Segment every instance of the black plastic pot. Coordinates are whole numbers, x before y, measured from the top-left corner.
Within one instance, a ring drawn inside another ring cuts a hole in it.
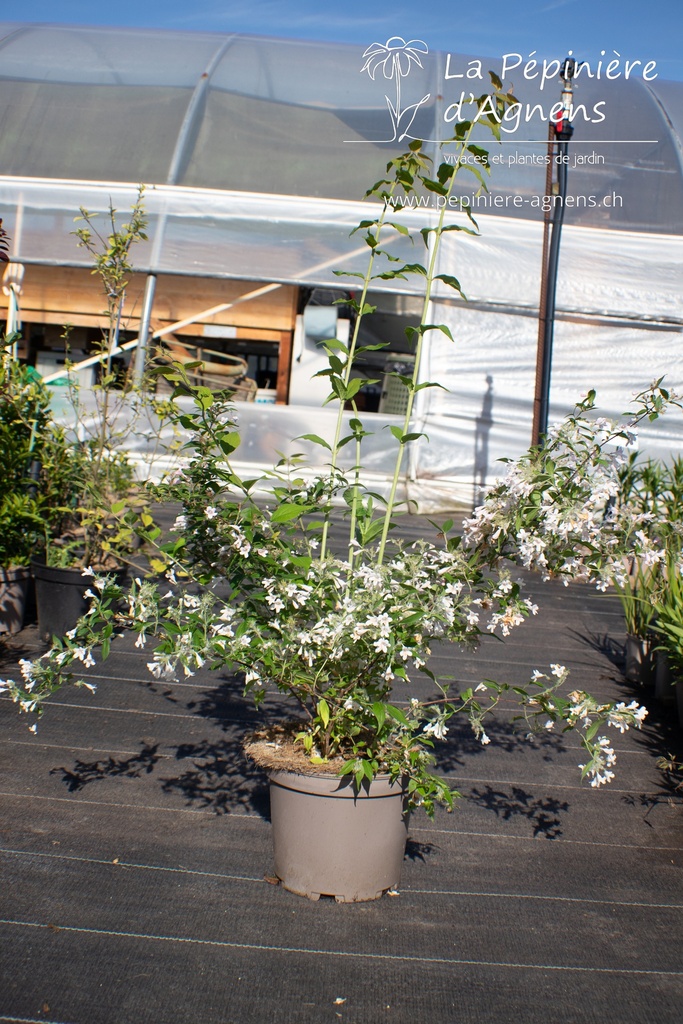
[[[49,566],[34,559],[31,566],[35,582],[35,588],[39,634],[41,639],[50,641],[53,636],[62,637],[75,626],[79,618],[86,613],[89,607],[89,598],[84,596],[87,590],[92,590],[92,576],[83,576],[81,568],[66,568]],[[127,571],[123,568],[112,572],[118,583],[123,583]]]
[[[21,630],[24,622],[24,617],[30,580],[30,573],[28,567],[14,567],[12,568],[0,568],[0,633],[8,633],[13,634]]]

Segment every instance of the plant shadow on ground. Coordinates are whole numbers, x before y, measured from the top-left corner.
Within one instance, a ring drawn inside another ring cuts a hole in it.
[[[61,766],[51,769],[50,775],[60,775],[69,792],[79,792],[92,783],[118,778],[139,779],[145,775],[152,775],[160,762],[188,762],[177,775],[157,775],[163,793],[183,795],[186,804],[223,814],[233,813],[238,810],[255,812],[269,819],[269,802],[266,776],[243,755],[240,736],[216,742],[205,740],[195,743],[181,743],[173,753],[159,753],[159,743],[152,745],[143,741],[140,753],[124,757],[111,756],[93,761],[76,760],[72,767]]]
[[[156,764],[165,755],[159,754],[159,743],[143,740],[141,751],[128,757],[116,758],[112,756],[94,761],[75,760],[73,768],[62,766],[51,769],[50,775],[61,774],[62,780],[70,792],[77,792],[94,782],[103,781],[108,778],[123,777],[136,779],[153,772]]]
[[[188,710],[215,723],[219,736],[172,744],[164,743],[164,752],[160,752],[160,744],[154,740],[142,739],[140,752],[127,756],[111,756],[92,761],[76,760],[71,767],[62,766],[53,768],[51,774],[59,774],[70,792],[79,791],[90,784],[116,778],[138,779],[152,774],[164,793],[182,795],[186,804],[220,814],[252,812],[269,819],[268,777],[247,759],[243,752],[243,742],[246,735],[260,723],[262,715],[242,695],[239,677],[230,677],[207,689],[186,703],[172,687],[150,682],[142,684],[157,695],[177,706],[184,703]],[[160,774],[158,769],[175,762],[180,769],[176,775],[167,770]]]
[[[254,706],[253,700],[243,696],[241,675],[219,677],[216,685],[209,687],[187,703],[187,709],[199,717],[209,720],[221,730],[221,739],[182,743],[176,750],[176,760],[190,761],[191,765],[174,778],[163,778],[163,791],[182,793],[187,804],[200,806],[219,814],[230,813],[239,808],[257,813],[269,820],[270,812],[267,775],[243,754],[244,740],[249,733],[263,723],[264,713]],[[284,721],[296,716],[296,705],[276,694],[269,702],[268,722]]]
[[[239,809],[257,813],[269,820],[270,812],[267,776],[247,759],[242,750],[242,737],[237,734],[232,738],[227,738],[221,741],[205,741],[182,744],[176,750],[176,760],[192,762],[179,775],[162,778],[162,788],[165,793],[181,793],[187,805],[196,805],[219,814],[233,813]]]
[[[494,813],[498,818],[507,821],[517,818],[525,818],[532,823],[534,839],[540,836],[549,839],[556,839],[562,835],[561,815],[570,812],[570,803],[551,797],[535,798],[520,787],[512,786],[509,791],[494,788],[489,784],[481,788],[474,788],[464,795],[464,799]]]
[[[631,684],[633,695],[647,706],[649,712],[642,729],[633,735],[633,742],[655,759],[683,764],[683,733],[679,723],[676,705],[670,701],[663,701],[654,697],[652,690],[647,696],[643,696],[643,688]],[[652,828],[657,828],[659,823],[657,816],[650,817],[657,807],[664,805],[683,807],[683,772],[675,767],[670,770],[656,763],[653,767],[653,784],[649,791],[624,795],[621,801],[630,807],[643,809],[643,823]]]
[[[198,805],[219,814],[230,813],[238,809],[254,812],[268,819],[270,814],[267,775],[250,761],[242,751],[245,737],[263,722],[263,714],[243,692],[243,681],[241,675],[227,675],[217,678],[216,684],[208,687],[187,703],[188,711],[210,722],[220,730],[220,738],[183,743],[176,750],[176,759],[191,762],[178,776],[163,778],[163,791],[181,793],[188,805]],[[292,705],[276,695],[269,710],[269,721],[285,720],[292,717]]]
[[[625,664],[625,645],[612,637],[607,633],[593,633],[589,631],[581,631],[569,629],[567,635],[572,636],[586,646],[600,654],[623,673]]]
[[[440,849],[436,844],[421,842],[408,838],[404,856],[404,860],[418,861],[422,863],[426,863],[427,858],[437,853]]]

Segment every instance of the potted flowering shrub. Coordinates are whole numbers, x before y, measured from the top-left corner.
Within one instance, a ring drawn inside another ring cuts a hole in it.
[[[323,893],[345,900],[372,899],[398,883],[406,836],[406,811],[419,805],[431,814],[437,801],[451,808],[455,794],[434,769],[434,745],[447,734],[452,716],[465,713],[481,743],[487,745],[486,719],[503,697],[513,697],[526,724],[577,729],[586,752],[580,773],[595,787],[611,780],[615,755],[603,727],[639,726],[647,712],[635,703],[604,704],[581,692],[561,694],[568,672],[560,665],[536,672],[525,687],[487,681],[454,696],[429,668],[430,644],[440,638],[474,646],[484,632],[505,636],[537,608],[510,574],[514,562],[607,587],[620,563],[618,522],[604,512],[618,488],[618,468],[637,419],[657,416],[674,397],[658,382],[640,396],[628,424],[594,420],[592,393],[543,444],[516,463],[467,524],[463,536],[451,536],[452,523],[441,524],[435,540],[405,546],[392,535],[401,465],[405,447],[419,439],[409,428],[414,396],[426,383],[418,381],[419,355],[430,330],[449,331],[427,319],[439,240],[446,229],[477,230],[474,224],[449,225],[443,217],[466,152],[484,152],[471,141],[473,122],[458,125],[459,159],[432,172],[419,142],[389,165],[390,175],[367,193],[381,203],[378,214],[360,224],[371,252],[356,309],[357,321],[349,344],[328,341],[330,397],[339,409],[333,438],[307,434],[305,440],[326,450],[329,469],[320,475],[305,474],[297,460],[274,467],[265,501],[256,481],[241,480],[230,461],[241,440],[231,407],[204,387],[193,386],[180,364],[168,376],[182,394],[194,396],[193,408],[177,415],[190,435],[184,469],[155,492],[156,499],[179,501],[183,508],[168,542],[147,514],[140,531],[156,549],[151,568],[168,579],[137,579],[126,594],[110,578],[93,573],[91,612],[43,658],[22,664],[23,682],[3,682],[22,710],[36,712],[65,680],[88,686],[73,670],[76,663],[92,664],[99,651],[106,658],[114,635],[123,627],[136,631],[139,645],[154,641],[148,668],[157,679],[191,674],[203,665],[243,672],[244,688],[261,708],[267,687],[275,687],[290,699],[292,711],[286,722],[268,723],[248,740],[247,751],[270,772],[276,873],[287,888],[314,898]],[[417,273],[424,281],[424,313],[420,327],[411,331],[416,351],[414,377],[401,376],[408,397],[404,425],[392,427],[398,454],[388,496],[375,495],[363,487],[361,454],[365,430],[354,401],[363,380],[352,375],[362,317],[373,314],[366,297],[374,275]],[[426,189],[445,198],[439,218],[421,232],[428,254],[427,265],[399,263],[384,248],[383,237],[406,227],[386,218],[395,190]],[[333,551],[331,526],[341,508],[349,528],[345,544]],[[428,699],[411,698],[410,681],[417,673],[427,676],[434,688]],[[373,822],[384,839],[372,855],[367,835]],[[494,81],[493,109],[501,109],[509,99]],[[340,454],[352,451],[351,468],[342,472]],[[443,274],[442,280],[459,290],[457,279]]]

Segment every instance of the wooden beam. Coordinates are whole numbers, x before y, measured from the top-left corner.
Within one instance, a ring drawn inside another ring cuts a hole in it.
[[[21,318],[28,323],[48,323],[100,327],[106,323],[103,314],[106,304],[99,279],[85,268],[49,267],[27,265],[20,300]],[[189,277],[177,275],[159,275],[153,310],[154,321],[169,324],[190,318],[207,309],[232,301],[258,287],[253,282]],[[203,334],[203,324],[236,327],[238,337],[262,337],[266,340],[278,341],[280,332],[292,330],[295,318],[297,289],[289,285],[277,287],[266,295],[239,304],[187,328],[187,333]],[[131,274],[127,290],[122,329],[136,330],[139,323],[145,279],[145,274]]]
[[[280,335],[280,339],[278,361],[278,369],[276,383],[276,404],[288,404],[290,372],[291,368],[292,344],[293,335],[291,331],[283,331]]]

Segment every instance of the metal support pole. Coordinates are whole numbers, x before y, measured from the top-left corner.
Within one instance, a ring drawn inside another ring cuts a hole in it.
[[[139,387],[142,383],[145,371],[150,330],[150,324],[156,285],[156,275],[149,274],[146,280],[142,306],[138,340],[135,357],[133,380],[134,386]]]
[[[544,243],[542,261],[542,288],[539,315],[539,328],[532,436],[532,446],[537,446],[547,432],[548,424],[550,390],[559,250],[567,190],[568,143],[573,133],[571,122],[573,92],[571,83],[576,70],[576,62],[568,57],[563,63],[560,74],[563,82],[562,109],[550,134],[556,136],[556,144],[548,148],[552,155],[551,160],[557,167],[557,189],[553,191],[552,229],[549,248],[547,248],[547,235],[544,229]]]

